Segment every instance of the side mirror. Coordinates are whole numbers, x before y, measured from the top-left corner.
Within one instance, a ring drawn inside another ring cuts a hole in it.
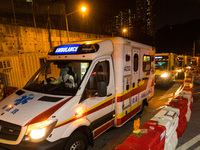
[[[107,89],[106,82],[105,81],[101,81],[97,83],[98,91],[98,95],[99,97],[103,97],[107,95]]]
[[[86,94],[87,98],[92,97],[92,90],[86,90]]]

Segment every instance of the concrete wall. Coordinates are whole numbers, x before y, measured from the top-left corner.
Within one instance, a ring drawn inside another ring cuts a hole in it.
[[[50,30],[46,29],[29,27],[21,26],[16,26],[10,25],[0,24],[0,56],[16,55],[20,53],[36,53],[38,52],[47,53],[50,49],[52,47],[67,43],[68,39],[67,38],[67,33],[65,30],[61,30],[51,29]],[[69,42],[74,41],[90,39],[93,39],[105,37],[107,36],[101,35],[87,33],[73,32],[69,32]]]
[[[36,28],[21,26],[6,25],[0,24],[0,101],[4,94],[2,94],[4,90],[8,87],[13,87],[22,88],[26,83],[42,64],[41,65],[41,60],[45,58],[51,47],[54,47],[63,44],[67,43],[68,39],[67,36],[67,32],[63,30],[57,30],[53,29],[49,30],[48,29]],[[94,34],[75,32],[69,32],[69,42],[75,41],[93,39],[102,38],[107,36]]]

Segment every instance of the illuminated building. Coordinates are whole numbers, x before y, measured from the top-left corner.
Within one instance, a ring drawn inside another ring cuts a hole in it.
[[[136,6],[135,19],[135,23],[137,28],[140,29],[147,34],[151,36],[153,36],[155,32],[155,0],[136,0]]]
[[[108,23],[107,27],[106,25],[106,30],[108,33],[112,33],[112,36],[119,36],[130,37],[133,33],[134,16],[134,13],[130,10],[132,9],[124,9],[126,10],[120,11],[115,17],[114,15],[114,19],[112,19],[110,23]],[[124,34],[122,31],[125,27],[127,30],[126,34],[125,32]]]

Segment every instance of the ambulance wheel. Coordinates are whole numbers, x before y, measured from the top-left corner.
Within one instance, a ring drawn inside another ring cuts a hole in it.
[[[80,132],[76,132],[72,134],[67,141],[65,145],[64,150],[87,150],[88,146],[88,141],[85,135]]]

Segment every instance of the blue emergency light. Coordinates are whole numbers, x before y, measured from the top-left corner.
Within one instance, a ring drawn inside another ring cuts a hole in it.
[[[155,56],[155,59],[162,59],[164,57],[160,56]]]
[[[99,47],[99,45],[97,44],[70,44],[68,45],[61,45],[57,47],[52,51],[54,52],[50,52],[49,55],[61,55],[76,54],[81,54],[94,53],[98,51]]]
[[[72,44],[70,45],[64,45],[58,46],[55,50],[54,54],[60,54],[58,55],[63,54],[73,54],[77,53],[78,47],[79,49],[80,44]]]

